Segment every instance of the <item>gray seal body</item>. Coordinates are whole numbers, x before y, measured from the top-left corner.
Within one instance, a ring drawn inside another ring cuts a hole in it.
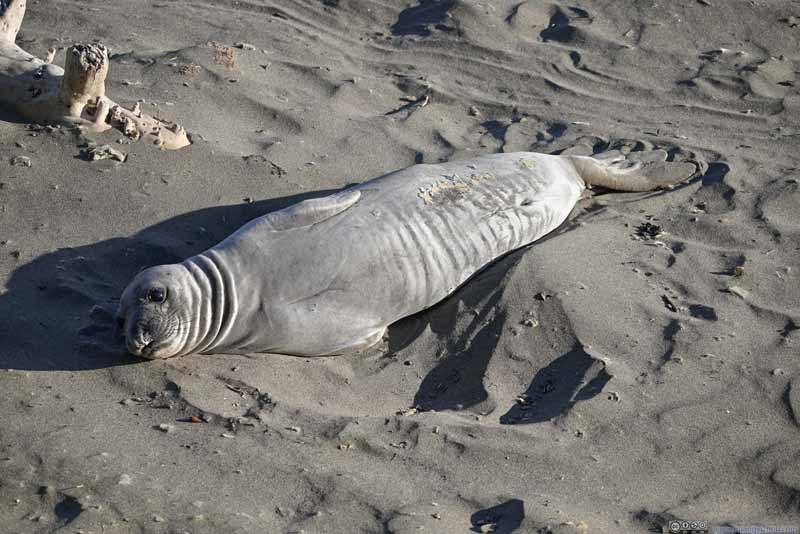
[[[309,200],[253,220],[214,247],[179,264],[154,267],[141,272],[123,293],[119,313],[124,323],[127,346],[132,353],[155,359],[194,353],[232,353],[269,352],[311,356],[339,354],[365,348],[379,341],[389,324],[438,303],[489,263],[509,252],[533,242],[558,227],[567,218],[587,183],[617,186],[621,176],[642,180],[628,168],[590,158],[545,155],[528,152],[490,155],[466,161],[417,165],[397,171],[323,198]],[[649,181],[634,188],[654,187]]]

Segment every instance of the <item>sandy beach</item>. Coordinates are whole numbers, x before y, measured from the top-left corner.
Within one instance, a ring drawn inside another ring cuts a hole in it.
[[[0,122],[0,533],[240,533],[294,534],[618,533],[667,532],[669,521],[703,521],[720,527],[800,527],[800,2],[788,0],[577,0],[571,3],[507,0],[156,0],[30,0],[17,44],[40,58],[59,46],[54,62],[63,66],[65,46],[98,40],[111,50],[107,92],[120,103],[184,125],[193,145],[173,152],[130,141],[117,131],[84,135],[70,128],[33,125],[2,110]],[[272,354],[192,356],[151,362],[128,355],[115,331],[114,316],[122,289],[141,268],[179,261],[213,245],[256,216],[417,163],[453,161],[490,153],[524,151],[589,155],[613,149],[636,151],[656,148],[700,162],[701,175],[669,191],[586,194],[565,224],[548,237],[497,262],[435,307],[394,324],[381,344],[359,354],[310,359]],[[85,143],[108,144],[126,155],[125,161],[86,161]]]

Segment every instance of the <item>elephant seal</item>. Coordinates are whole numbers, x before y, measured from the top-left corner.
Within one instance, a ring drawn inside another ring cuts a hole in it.
[[[215,246],[178,264],[151,267],[139,273],[122,293],[118,314],[130,353],[152,359],[199,353],[236,353],[269,352],[308,356],[334,355],[358,350],[379,342],[389,324],[436,304],[497,258],[533,242],[559,226],[567,218],[585,187],[595,185],[619,190],[642,191],[669,185],[689,178],[697,168],[691,163],[665,162],[667,152],[653,151],[647,160],[667,167],[672,178],[653,179],[641,171],[641,162],[631,164],[624,156],[604,160],[578,156],[558,156],[524,152],[489,155],[466,161],[414,165],[323,198],[307,200],[253,220]]]

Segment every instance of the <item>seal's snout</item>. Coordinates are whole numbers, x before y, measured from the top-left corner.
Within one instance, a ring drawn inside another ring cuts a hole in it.
[[[129,352],[137,356],[147,357],[152,348],[153,338],[149,332],[143,328],[136,328],[134,332],[130,332],[126,337],[126,345]]]
[[[179,265],[163,265],[149,268],[139,272],[123,291],[117,311],[118,327],[124,338],[124,344],[128,352],[136,356],[151,359],[163,359],[178,355],[182,350],[185,339],[181,324],[187,314],[191,301],[185,297],[185,291],[191,281],[186,267]]]

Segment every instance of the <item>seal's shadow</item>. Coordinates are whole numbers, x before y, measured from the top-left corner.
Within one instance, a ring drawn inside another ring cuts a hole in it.
[[[603,361],[592,356],[577,342],[572,349],[557,358],[545,367],[539,370],[528,388],[519,398],[519,402],[499,418],[500,423],[510,425],[539,423],[551,420],[568,412],[577,402],[590,399],[600,394],[612,377],[608,372]]]
[[[9,279],[6,292],[0,295],[0,368],[27,370],[83,370],[123,365],[143,361],[127,354],[118,335],[114,316],[121,291],[140,269],[154,265],[177,262],[204,250],[225,238],[249,220],[309,198],[328,195],[334,191],[318,191],[310,193],[250,203],[207,208],[180,215],[146,228],[130,238],[115,238],[80,247],[61,249],[38,257],[16,269]]]
[[[508,318],[501,301],[508,285],[502,281],[511,275],[529,248],[558,237],[572,230],[588,218],[598,215],[606,209],[597,205],[590,205],[578,214],[574,214],[556,230],[532,244],[511,252],[474,275],[452,295],[437,305],[396,323],[389,328],[389,356],[402,351],[428,328],[442,340],[445,346],[439,361],[422,380],[414,399],[414,406],[422,410],[452,410],[473,409],[485,414],[491,413],[495,407],[484,385],[484,379],[492,356],[496,350]],[[465,326],[459,323],[458,309],[471,310],[472,316]]]
[[[428,310],[393,325],[389,330],[389,352],[393,353],[401,350],[428,328],[444,342],[444,348],[441,360],[423,379],[414,398],[414,406],[424,410],[458,410],[479,405],[489,398],[482,382],[507,319],[507,312],[500,304],[507,285],[502,281],[512,273],[522,258],[526,248],[511,253],[477,274],[448,299]],[[471,310],[471,315],[465,327],[459,327],[459,308]],[[481,406],[481,412],[491,412],[494,406]]]
[[[27,370],[83,370],[125,365],[143,361],[128,354],[116,329],[115,313],[123,288],[141,269],[155,265],[179,262],[216,244],[250,220],[309,198],[324,196],[335,191],[316,192],[243,204],[207,208],[180,215],[146,228],[129,238],[115,238],[80,247],[60,249],[38,257],[16,269],[9,279],[6,292],[0,295],[0,341],[0,368]],[[495,332],[502,328],[506,315],[496,307],[505,286],[499,282],[520,261],[525,248],[509,254],[468,281],[469,291],[460,290],[456,297],[471,307],[480,306],[480,311],[462,336],[448,341],[448,354],[467,354],[467,358],[455,360],[448,359],[425,379],[417,396],[422,406],[442,408],[476,404],[486,397],[481,381],[496,343]],[[443,336],[449,336],[454,326],[451,314],[437,312],[438,307],[457,301],[451,298],[438,306],[397,323],[390,328],[390,350],[398,351],[427,326]],[[460,383],[441,396],[442,384]],[[575,226],[568,222],[546,240]]]
[[[19,267],[12,273],[5,292],[0,295],[0,368],[28,370],[80,370],[122,365],[141,361],[128,355],[116,333],[114,315],[120,295],[125,286],[140,269],[154,265],[177,262],[216,244],[251,219],[311,197],[326,196],[334,191],[316,192],[244,204],[206,208],[177,216],[147,228],[129,238],[116,238],[85,246],[58,250],[41,256]],[[427,327],[447,338],[447,356],[423,380],[414,403],[426,409],[457,409],[478,404],[488,397],[482,383],[490,357],[497,345],[497,334],[506,322],[505,312],[498,305],[505,287],[499,282],[519,263],[525,248],[511,253],[472,278],[469,291],[462,289],[437,307],[399,322],[389,330],[390,352],[398,352]],[[453,313],[438,313],[437,308],[459,300],[476,311],[475,317],[461,335],[453,336]],[[538,243],[566,233],[591,211],[570,220]]]

